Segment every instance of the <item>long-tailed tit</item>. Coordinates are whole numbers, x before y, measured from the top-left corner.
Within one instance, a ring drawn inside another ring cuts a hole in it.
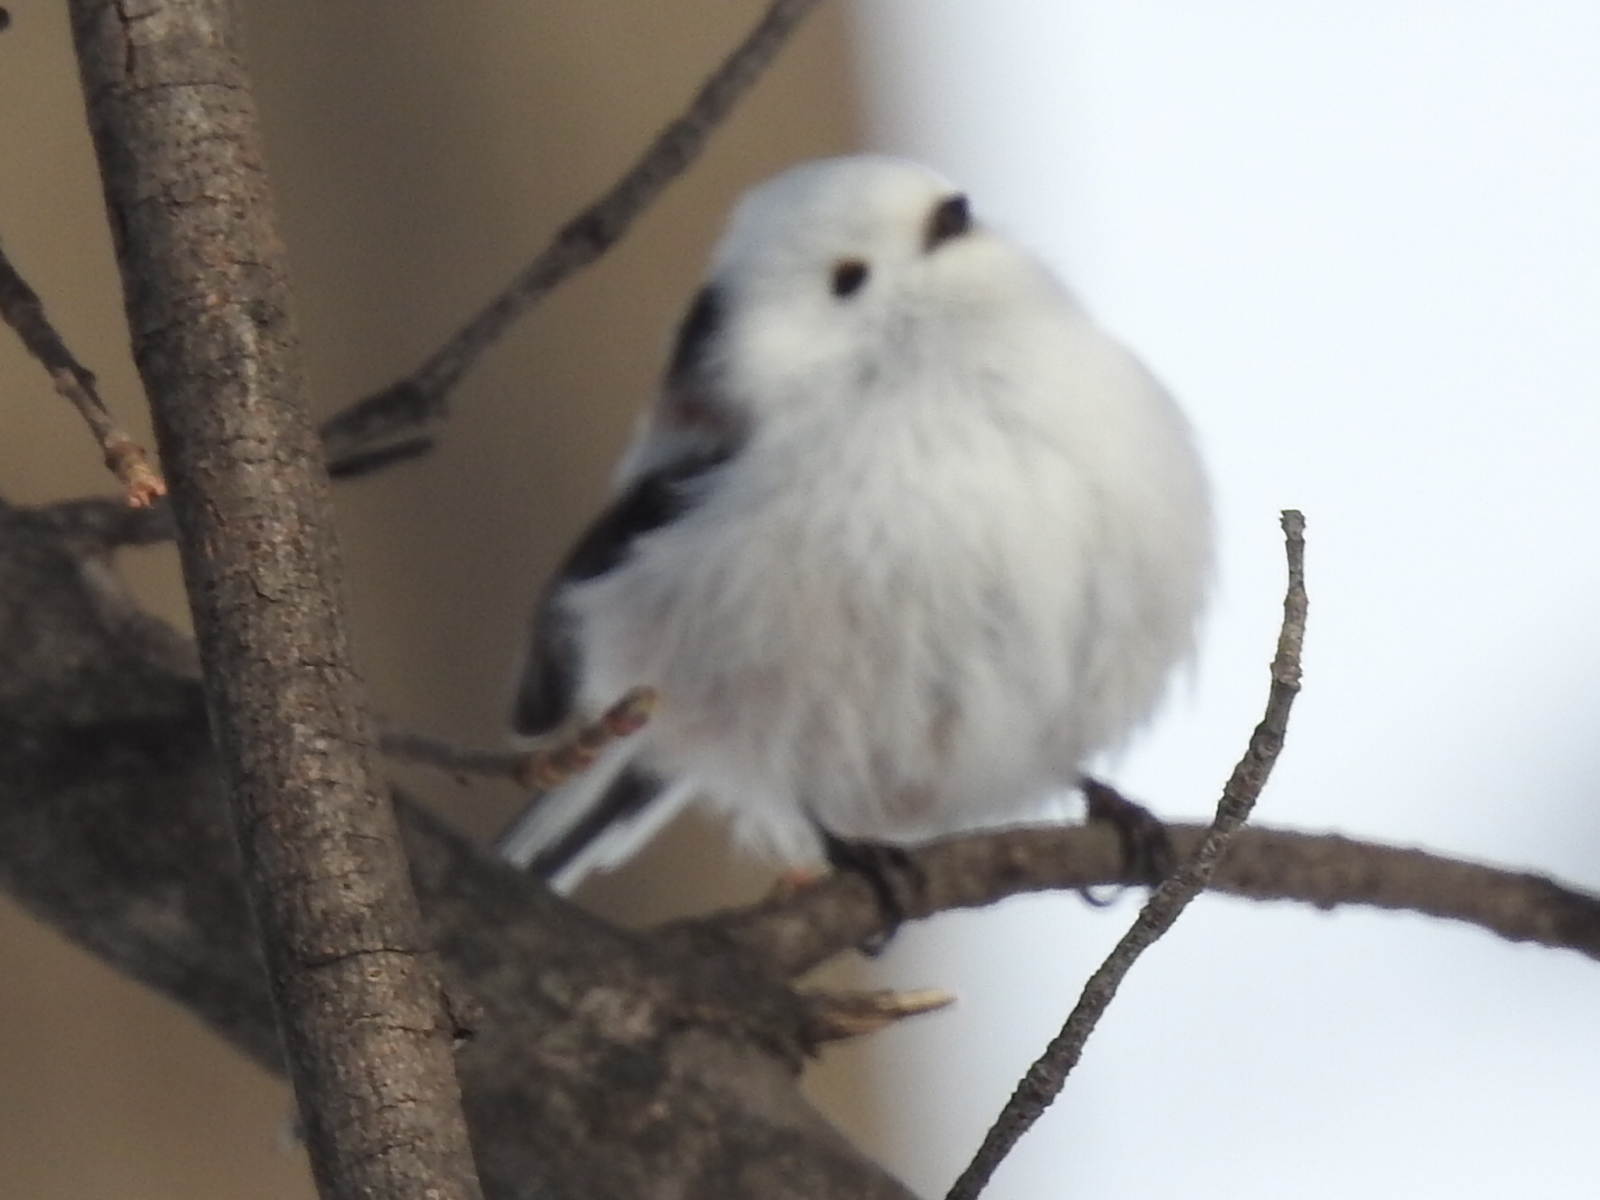
[[[752,190],[736,208],[703,287],[681,324],[664,383],[618,471],[614,501],[573,548],[540,602],[513,712],[515,733],[537,738],[599,711],[641,683],[657,688],[661,704],[645,729],[608,751],[594,769],[535,803],[500,839],[501,853],[564,887],[631,854],[691,797],[726,813],[740,841],[794,864],[816,862],[827,839],[905,844],[967,828],[1036,818],[1049,796],[1077,784],[1085,758],[1122,741],[1151,711],[1173,666],[1188,654],[1212,556],[1207,489],[1186,421],[1143,366],[1095,326],[1044,265],[972,217],[966,197],[928,168],[882,156],[857,156],[803,164]]]

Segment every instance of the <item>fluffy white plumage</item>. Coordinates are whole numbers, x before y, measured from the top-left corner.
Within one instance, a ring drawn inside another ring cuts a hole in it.
[[[1073,785],[1087,756],[1117,744],[1150,713],[1173,666],[1188,654],[1211,555],[1207,489],[1185,420],[1135,358],[1094,326],[1068,292],[1037,260],[969,217],[964,198],[934,172],[901,160],[864,155],[801,165],[752,190],[737,207],[657,401],[618,472],[618,497],[545,595],[517,713],[521,732],[535,735],[576,714],[596,712],[639,683],[657,687],[662,702],[650,724],[591,773],[532,808],[500,843],[514,862],[540,861],[560,886],[627,855],[692,794],[725,811],[740,841],[792,863],[815,862],[823,829],[841,838],[908,843],[970,827],[1028,820],[1049,796]],[[574,825],[633,780],[617,819],[591,840]]]

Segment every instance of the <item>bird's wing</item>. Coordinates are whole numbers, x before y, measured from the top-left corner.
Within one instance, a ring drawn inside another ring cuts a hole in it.
[[[579,540],[544,593],[534,615],[530,643],[512,709],[512,732],[529,739],[556,731],[579,715],[583,662],[577,631],[561,600],[567,587],[605,575],[624,562],[637,539],[666,525],[692,507],[704,477],[726,460],[729,452],[705,449],[665,462],[633,482]],[[562,890],[574,887],[590,870],[617,865],[644,843],[688,798],[689,790],[662,787],[662,781],[631,763],[638,750],[637,735],[612,746],[595,765],[573,780],[535,799],[499,837],[496,848],[506,860],[536,873]]]
[[[709,349],[722,322],[716,293],[707,287],[682,323],[665,387],[622,463],[615,499],[574,545],[541,597],[533,617],[529,646],[512,706],[512,732],[523,739],[551,733],[578,716],[583,668],[578,632],[563,603],[567,588],[611,573],[627,559],[637,540],[683,516],[704,495],[712,474],[734,457],[746,437],[743,416],[715,387]],[[668,785],[631,763],[638,750],[636,737],[613,746],[590,771],[533,802],[501,836],[496,847],[510,861],[572,886],[591,869],[619,863],[652,835],[688,798],[693,788]]]
[[[673,522],[696,505],[708,476],[732,457],[737,444],[673,436],[680,443],[672,457],[657,456],[650,469],[632,480],[575,544],[546,588],[533,616],[529,645],[512,706],[511,732],[523,738],[537,737],[557,729],[576,714],[582,671],[581,651],[572,619],[563,606],[564,595],[571,586],[604,576],[624,562],[638,539]]]
[[[717,383],[717,340],[724,327],[724,303],[715,287],[708,285],[699,293],[679,327],[664,386],[651,410],[647,412],[619,469],[614,500],[577,541],[546,588],[535,611],[524,666],[514,700],[511,725],[514,735],[533,738],[558,728],[574,715],[582,669],[576,634],[561,602],[568,586],[605,575],[624,561],[636,540],[684,515],[702,494],[706,476],[734,456],[745,439],[746,421],[740,406],[731,402]]]

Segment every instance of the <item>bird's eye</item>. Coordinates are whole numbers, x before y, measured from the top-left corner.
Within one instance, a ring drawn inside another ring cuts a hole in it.
[[[865,283],[869,275],[869,268],[867,263],[859,259],[845,259],[836,263],[833,269],[831,281],[831,289],[834,295],[841,298],[849,297],[858,291]]]
[[[946,198],[935,207],[928,219],[925,238],[926,249],[931,251],[943,243],[968,233],[972,226],[970,206],[966,196],[958,194]]]

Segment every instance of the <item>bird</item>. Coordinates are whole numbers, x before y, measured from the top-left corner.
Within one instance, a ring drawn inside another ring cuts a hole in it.
[[[611,501],[562,561],[534,610],[511,714],[512,733],[528,746],[560,735],[642,685],[661,698],[648,724],[605,750],[590,770],[538,799],[497,839],[500,855],[564,890],[627,859],[689,802],[720,812],[739,845],[794,868],[846,861],[850,846],[903,848],[959,831],[1036,822],[1086,777],[1087,760],[1118,748],[1149,718],[1178,666],[1190,661],[1213,562],[1209,488],[1189,423],[1152,373],[1090,319],[1080,302],[1037,257],[976,215],[966,194],[930,167],[885,155],[864,154],[803,162],[752,188],[734,208],[702,285],[678,327],[661,383],[617,469]]]

